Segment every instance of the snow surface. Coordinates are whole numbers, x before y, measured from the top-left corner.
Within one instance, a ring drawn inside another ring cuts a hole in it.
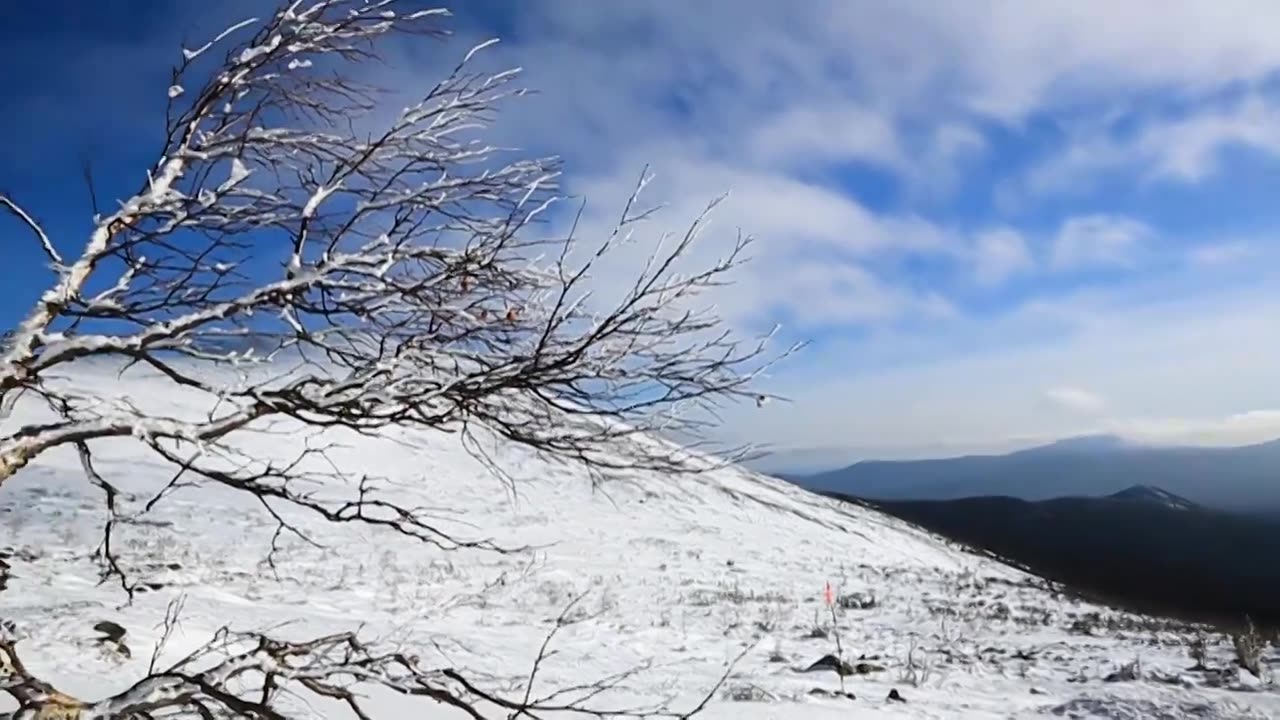
[[[369,637],[395,638],[428,661],[468,670],[488,687],[520,689],[550,625],[576,594],[589,592],[579,607],[591,618],[562,630],[534,690],[545,691],[649,664],[615,701],[672,699],[675,709],[690,708],[725,673],[728,661],[747,650],[703,718],[1262,718],[1280,715],[1280,692],[1232,670],[1215,687],[1206,673],[1188,671],[1190,630],[1072,600],[1019,571],[958,549],[921,530],[867,509],[822,498],[778,480],[734,468],[691,477],[636,473],[596,489],[581,468],[549,463],[516,446],[490,449],[517,481],[514,495],[450,435],[402,432],[375,439],[328,433],[345,444],[336,459],[354,483],[366,472],[395,478],[406,500],[436,508],[443,525],[465,537],[534,549],[508,554],[471,550],[444,552],[396,535],[351,525],[329,526],[300,515],[324,548],[286,537],[275,575],[265,564],[274,525],[255,502],[215,488],[182,490],[157,506],[146,523],[121,526],[116,542],[132,561],[131,570],[156,586],[127,607],[118,586],[98,584],[98,569],[90,555],[99,538],[103,504],[70,453],[50,453],[0,488],[0,554],[13,567],[6,589],[0,592],[0,617],[13,622],[24,638],[20,648],[31,671],[89,700],[122,690],[143,674],[169,599],[185,594],[185,612],[167,657],[201,645],[223,623],[241,631],[279,626],[304,635],[361,627]],[[838,611],[846,659],[863,657],[885,669],[845,680],[856,699],[812,694],[841,687],[836,674],[798,672],[836,647],[810,631],[830,621],[822,599],[827,581],[843,596],[874,598],[874,607]],[[125,439],[101,445],[100,470],[113,482],[144,497],[166,483],[173,473]],[[202,412],[195,400],[148,378],[81,377],[83,384],[174,414]],[[300,427],[276,426],[270,435],[245,436],[243,450],[282,457],[305,441]],[[127,627],[131,659],[97,646],[93,624],[108,619]],[[387,717],[455,717],[445,708],[386,697]],[[1210,637],[1210,666],[1229,666],[1230,642]],[[348,717],[337,705],[315,704],[298,717]],[[1138,680],[1107,682],[1102,679],[1137,659]],[[886,702],[891,687],[907,702]]]

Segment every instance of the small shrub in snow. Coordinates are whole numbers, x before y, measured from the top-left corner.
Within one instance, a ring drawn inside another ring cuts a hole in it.
[[[1207,642],[1203,633],[1197,633],[1197,635],[1190,640],[1188,650],[1188,655],[1195,663],[1192,669],[1197,671],[1206,669],[1207,651]]]
[[[1141,679],[1142,675],[1141,663],[1139,658],[1135,658],[1134,660],[1121,666],[1120,668],[1104,677],[1104,682],[1131,682]]]
[[[756,685],[745,683],[734,683],[728,685],[723,692],[723,698],[733,702],[774,702],[778,697]]]
[[[769,656],[768,661],[771,663],[783,663],[787,662],[789,658],[787,656],[782,650],[781,643],[777,642]]]
[[[1264,671],[1261,660],[1263,651],[1267,645],[1266,641],[1254,625],[1251,619],[1246,618],[1246,629],[1242,632],[1235,634],[1232,639],[1237,663],[1257,678],[1263,679]]]
[[[932,676],[932,667],[919,651],[917,640],[913,637],[910,642],[902,671],[899,677],[899,681],[910,685],[914,687],[918,687],[926,682]]]
[[[768,634],[775,632],[782,627],[784,620],[784,613],[783,608],[779,605],[766,605],[761,607],[759,616],[755,622],[755,628],[759,633]]]

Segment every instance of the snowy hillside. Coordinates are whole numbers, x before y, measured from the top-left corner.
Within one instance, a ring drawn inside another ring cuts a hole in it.
[[[636,473],[596,488],[579,468],[549,464],[513,447],[490,449],[516,481],[514,494],[448,435],[367,438],[332,434],[340,467],[354,486],[364,474],[387,475],[402,484],[399,492],[432,509],[454,535],[522,551],[441,550],[355,525],[333,526],[299,515],[321,547],[284,535],[270,567],[274,525],[258,504],[216,489],[182,489],[158,504],[142,523],[120,525],[116,541],[133,563],[128,569],[152,585],[130,607],[116,584],[98,585],[98,569],[89,553],[101,537],[102,501],[70,453],[47,456],[0,488],[0,547],[11,574],[0,595],[0,616],[16,625],[28,668],[66,690],[91,699],[122,690],[144,673],[169,600],[186,595],[180,628],[167,650],[174,655],[199,646],[223,623],[242,630],[279,626],[310,633],[361,627],[371,637],[397,637],[426,663],[467,669],[493,688],[520,689],[549,629],[574,598],[584,593],[552,646],[557,651],[537,679],[535,694],[641,668],[626,679],[617,703],[673,701],[675,710],[691,708],[726,672],[727,663],[746,652],[704,714],[712,718],[1006,718],[1010,717],[1239,718],[1280,716],[1280,693],[1237,673],[1190,672],[1187,632],[1056,596],[1038,581],[872,511],[819,497],[784,482],[734,469],[681,478]],[[122,441],[106,446],[99,470],[141,502],[169,481],[174,472]],[[845,681],[857,699],[830,695],[841,686],[835,672],[798,672],[836,647],[813,631],[828,626],[822,591],[828,580],[850,602],[838,614],[846,658],[868,671]],[[201,411],[166,387],[158,394],[146,379],[105,375],[81,381],[175,414]],[[271,456],[307,440],[297,429],[279,425],[243,449]],[[106,619],[124,626],[130,658],[97,643],[94,625]],[[1229,667],[1230,644],[1211,638],[1209,666]],[[387,697],[389,717],[414,717],[421,704]],[[298,710],[298,716],[348,717],[335,703]],[[1137,680],[1104,680],[1137,659]],[[886,701],[895,688],[906,702]]]

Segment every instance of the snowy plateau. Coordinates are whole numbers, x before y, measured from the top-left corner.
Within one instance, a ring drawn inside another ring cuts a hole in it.
[[[353,488],[321,488],[320,492],[351,491],[363,474],[390,477],[407,503],[431,508],[444,527],[461,537],[528,549],[504,554],[478,549],[443,551],[390,532],[296,515],[317,544],[285,535],[269,567],[275,524],[255,500],[214,488],[185,488],[168,497],[140,520],[117,526],[116,547],[148,590],[129,603],[118,585],[101,582],[92,551],[100,539],[104,514],[101,493],[86,481],[74,453],[50,453],[0,487],[0,552],[9,574],[0,591],[0,617],[13,625],[27,669],[69,693],[91,700],[121,691],[144,674],[170,600],[185,596],[183,613],[165,654],[176,657],[204,644],[220,626],[308,635],[359,628],[366,638],[393,640],[428,663],[467,670],[484,687],[521,694],[543,639],[574,597],[579,618],[556,634],[552,655],[536,679],[535,695],[634,670],[624,684],[596,704],[669,704],[674,711],[692,708],[725,677],[700,718],[1260,718],[1280,716],[1280,691],[1235,667],[1230,638],[1208,632],[1206,670],[1194,670],[1188,651],[1198,629],[1078,601],[1045,582],[871,510],[814,495],[783,481],[735,468],[682,477],[636,472],[595,485],[582,468],[546,461],[521,448],[493,444],[488,450],[514,482],[510,487],[464,449],[455,434],[402,431],[372,438],[328,432],[336,462]],[[133,498],[125,512],[133,512],[174,474],[130,438],[101,444],[99,470]],[[150,377],[87,372],[77,382],[165,414],[202,413],[208,408]],[[845,659],[866,671],[843,680],[830,671],[802,672],[836,648],[823,595],[828,581],[842,601],[836,615]],[[314,438],[302,428],[279,424],[239,441],[244,452],[277,457]],[[458,717],[449,707],[390,696],[376,698],[384,718]],[[105,620],[125,627],[128,656],[100,644],[94,626]],[[294,717],[349,717],[342,706],[317,700],[290,708]],[[6,424],[28,422],[36,410],[22,404]]]

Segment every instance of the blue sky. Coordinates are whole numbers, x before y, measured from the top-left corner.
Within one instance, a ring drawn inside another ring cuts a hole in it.
[[[1029,3],[836,0],[790,5],[752,0],[482,2],[459,3],[456,42],[394,47],[380,82],[410,92],[480,38],[503,37],[484,62],[521,66],[538,94],[510,105],[494,132],[504,142],[566,157],[569,189],[588,198],[587,232],[602,232],[645,164],[657,173],[648,198],[669,204],[647,231],[678,230],[717,194],[729,191],[703,244],[704,259],[721,250],[739,228],[757,236],[756,261],[715,301],[743,333],[783,323],[783,340],[811,340],[810,349],[774,371],[767,384],[793,400],[727,417],[725,435],[785,447],[796,463],[995,449],[1080,433],[1111,432],[1154,441],[1224,443],[1280,436],[1280,291],[1275,283],[1280,180],[1280,8],[1262,1]],[[269,10],[270,3],[55,2],[16,4],[0,27],[0,62],[12,71],[0,120],[0,187],[36,213],[64,249],[82,243],[91,215],[80,163],[90,157],[102,202],[130,194],[153,161],[169,67],[183,42],[206,38],[229,21]],[[15,223],[0,224],[8,282],[0,293],[0,324],[13,324],[44,285],[38,256]]]

